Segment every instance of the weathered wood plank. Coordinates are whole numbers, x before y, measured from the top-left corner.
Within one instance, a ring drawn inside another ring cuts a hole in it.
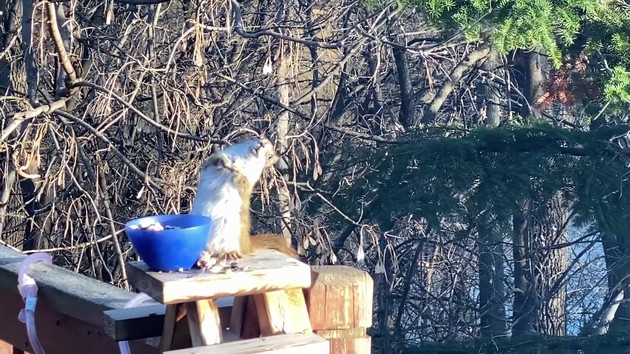
[[[165,318],[166,305],[159,304],[155,305],[144,305],[134,308],[128,308],[109,310],[104,312],[104,319],[103,328],[106,334],[118,341],[145,338],[157,337],[161,336]],[[228,324],[232,310],[233,297],[217,299],[217,303],[222,324]]]
[[[239,297],[235,297],[234,299],[229,326],[230,330],[237,334],[241,335],[243,327],[243,323],[245,319],[245,314],[247,301],[248,297],[246,296]]]
[[[165,306],[158,304],[133,308],[109,310],[104,312],[104,316],[103,329],[106,334],[115,340],[122,341],[143,338],[157,337],[161,335],[165,314]]]
[[[40,341],[47,354],[106,354],[119,353],[118,345],[116,341],[104,334],[101,328],[61,313],[51,307],[46,298],[40,298],[37,303],[36,312],[36,324]],[[24,307],[20,295],[0,288],[0,339],[12,344],[16,348],[27,352],[32,349],[29,344],[25,325],[19,321],[17,317],[20,309]],[[157,354],[159,350],[140,341],[130,341],[129,343],[133,354]]]
[[[176,304],[172,305],[167,305],[166,307],[164,321],[162,330],[162,334],[160,340],[160,353],[173,347],[173,340],[175,335],[176,329],[176,325],[179,319],[178,320],[179,307],[183,307],[183,304]],[[185,330],[188,332],[188,329]]]
[[[330,352],[334,354],[350,354],[357,353],[355,354],[370,353],[371,351],[371,338],[366,333],[366,328],[360,327],[359,328],[336,330],[317,330],[315,333],[329,340],[330,346]]]
[[[161,303],[168,304],[180,303],[212,298],[241,295],[256,294],[289,288],[306,288],[310,286],[311,280],[311,271],[309,266],[303,263],[274,250],[263,250],[246,257],[239,262],[239,266],[246,267],[247,271],[235,271],[228,274],[217,274],[196,270],[191,270],[180,272],[164,273],[149,271],[148,267],[142,262],[132,262],[127,265],[127,269],[129,281],[137,290],[144,292]]]
[[[263,336],[269,336],[279,334],[304,333],[308,334],[312,333],[312,331],[304,295],[302,289],[288,289],[255,295],[253,295],[260,327],[260,331]]]
[[[175,304],[171,305],[167,305],[163,330],[159,347],[161,351],[188,348],[193,346],[190,331],[188,318],[185,304]],[[228,342],[240,340],[239,336],[226,328],[229,323],[232,302],[233,298],[223,298],[216,302],[218,307],[222,330],[221,337],[223,342]]]
[[[219,312],[215,300],[198,300],[200,301],[190,302],[185,304],[186,308],[192,346],[196,347],[213,344],[221,343],[222,335]]]
[[[246,296],[247,301],[246,301],[245,305],[243,321],[241,327],[240,335],[242,339],[246,339],[257,338],[261,336],[260,326],[254,298],[255,294],[250,296]]]
[[[305,354],[329,354],[330,350],[329,345],[327,340],[319,336],[312,334],[283,334],[269,337],[265,337],[215,345],[177,350],[165,352],[164,354],[213,354],[217,353],[226,354],[253,354],[259,353],[292,354],[296,353]]]
[[[34,278],[38,286],[38,297],[45,300],[54,310],[98,327],[102,326],[104,316],[102,311],[123,307],[125,303],[133,298],[135,294],[116,287],[60,267],[48,265],[39,262],[32,265],[29,269],[29,275]],[[18,295],[17,284],[17,276],[20,265],[26,256],[7,247],[0,246],[0,288]]]
[[[312,266],[313,285],[306,291],[311,323],[314,330],[327,330],[348,329],[360,327],[371,327],[373,310],[373,281],[367,272],[347,266]]]
[[[373,307],[373,281],[367,272],[345,266],[313,266],[313,285],[306,292],[310,318],[315,333],[329,340],[331,354],[348,354],[369,353],[371,349],[371,339],[366,332],[366,328],[371,326]]]

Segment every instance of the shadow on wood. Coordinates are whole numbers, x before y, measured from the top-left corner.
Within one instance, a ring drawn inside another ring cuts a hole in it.
[[[109,354],[119,352],[118,345],[114,340],[105,334],[101,328],[69,316],[60,313],[49,306],[46,299],[40,299],[37,304],[36,311],[36,324],[39,339],[47,354]],[[26,330],[26,326],[18,320],[17,316],[23,305],[22,299],[19,295],[0,289],[0,338],[10,343],[16,348],[26,351],[31,350]],[[133,354],[153,354],[158,353],[157,348],[133,340],[130,344]]]
[[[38,300],[35,314],[38,336],[47,354],[114,353],[119,351],[117,342],[103,332],[103,311],[121,307],[136,295],[113,286],[59,267],[37,263],[30,266],[29,273],[36,281],[38,286]],[[17,275],[21,263],[26,257],[21,253],[0,245],[0,339],[9,343],[19,350],[29,351],[30,347],[25,325],[16,318],[24,305],[17,289]],[[139,353],[157,353],[157,349],[146,344],[146,341],[131,341],[130,345],[134,354]]]

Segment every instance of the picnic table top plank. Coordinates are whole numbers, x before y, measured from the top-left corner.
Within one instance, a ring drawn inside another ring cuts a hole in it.
[[[159,302],[166,304],[182,303],[205,299],[214,299],[223,297],[248,295],[293,288],[308,288],[311,284],[311,271],[310,266],[274,250],[260,250],[238,261],[238,266],[244,268],[227,273],[219,274],[198,269],[194,269],[178,272],[159,272],[151,271],[143,261],[127,263],[128,282],[138,291],[144,292]]]

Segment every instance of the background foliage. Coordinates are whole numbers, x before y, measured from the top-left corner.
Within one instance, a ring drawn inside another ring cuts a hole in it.
[[[125,262],[137,258],[122,229],[125,220],[150,213],[188,213],[201,161],[215,149],[262,131],[272,138],[283,158],[258,186],[253,207],[255,232],[276,232],[291,240],[305,261],[313,264],[344,263],[367,270],[375,279],[375,318],[371,331],[375,352],[396,352],[419,347],[428,351],[461,350],[513,351],[534,340],[542,348],[572,350],[623,344],[630,308],[622,301],[630,272],[628,230],[628,110],[630,103],[630,5],[622,0],[534,0],[328,1],[178,1],[145,4],[138,0],[89,1],[0,0],[0,109],[3,115],[0,136],[0,243],[29,252],[44,251],[54,254],[56,264],[126,288]],[[609,328],[623,330],[606,338],[560,337],[607,333]]]

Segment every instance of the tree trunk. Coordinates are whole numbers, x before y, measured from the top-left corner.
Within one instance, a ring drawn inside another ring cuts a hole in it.
[[[480,217],[477,225],[479,254],[479,294],[481,337],[488,339],[505,334],[507,323],[505,304],[504,267],[505,269],[503,242],[502,234],[496,227],[496,220],[493,220],[492,215],[486,214]],[[495,127],[499,126],[502,114],[499,91],[488,85],[483,86],[484,108],[486,116],[486,126]],[[492,72],[500,65],[499,55],[495,50],[491,50],[484,65],[485,70]]]
[[[532,262],[529,245],[531,244],[530,236],[527,230],[527,212],[530,203],[526,201],[521,204],[521,210],[513,214],[513,250],[514,272],[514,293],[513,316],[513,325],[512,332],[513,336],[520,336],[525,335],[533,331],[535,312],[538,300],[535,288],[535,279],[533,275]]]
[[[370,42],[368,45],[368,50],[364,52],[365,59],[368,65],[370,81],[369,88],[362,107],[362,114],[371,117],[368,121],[372,133],[376,135],[382,135],[384,131],[383,112],[382,113],[383,105],[382,106],[383,98],[381,76],[380,71],[381,67],[380,63],[381,59],[380,47],[374,42]]]
[[[522,71],[523,71],[525,75],[523,81],[523,93],[526,99],[522,106],[521,113],[524,117],[534,118],[538,119],[542,117],[542,112],[540,108],[536,106],[536,102],[544,93],[544,87],[549,68],[548,59],[540,53],[534,52],[529,52],[525,53],[521,52],[520,56],[523,61]]]
[[[392,50],[398,81],[400,99],[399,122],[406,130],[416,125],[415,109],[415,101],[410,71],[405,48],[394,46]],[[393,42],[399,42],[395,37],[398,33],[397,29],[398,25],[396,21],[389,24],[391,31],[395,34],[391,36]],[[401,43],[401,47],[405,45],[405,43]]]
[[[532,234],[532,241],[537,254],[535,258],[538,262],[534,268],[538,287],[537,292],[541,301],[535,325],[537,332],[547,335],[558,336],[566,336],[566,285],[561,283],[564,275],[567,270],[568,256],[568,247],[554,248],[554,246],[568,243],[567,230],[568,216],[567,207],[563,197],[558,192],[549,202],[544,205],[533,203],[536,209],[532,210],[529,229]]]
[[[289,179],[289,162],[281,158],[278,163],[278,168],[282,171],[285,183],[277,183],[278,204],[277,205],[280,216],[277,221],[277,226],[288,245],[291,245],[291,233],[290,229],[291,217],[291,195],[286,183]],[[291,60],[292,54],[289,42],[279,40],[278,49],[278,78],[277,82],[278,90],[278,101],[285,106],[290,106],[291,82],[292,84],[291,69]],[[284,110],[278,116],[276,131],[280,148],[281,156],[285,156],[288,149],[288,145],[287,136],[289,131],[290,115],[290,111]],[[282,23],[290,16],[293,5],[290,1],[280,0],[276,0],[277,10],[275,20],[276,25]]]
[[[489,82],[483,86],[485,91],[485,99],[484,106],[485,104],[486,125],[490,127],[497,127],[500,125],[502,114],[501,104],[500,106],[501,96],[498,87],[495,87]],[[491,72],[496,72],[501,65],[501,58],[495,49],[491,49],[483,66],[486,71]]]
[[[626,278],[630,271],[630,244],[625,240],[624,236],[627,231],[630,224],[629,218],[625,218],[619,219],[615,218],[601,206],[598,211],[598,222],[599,226],[602,230],[602,234],[601,238],[604,251],[609,291],[613,293],[618,289],[625,289],[623,299],[616,310],[610,328],[610,332],[627,332],[630,328],[630,306],[628,302],[630,299],[630,290],[626,289],[630,281]],[[612,202],[611,204],[607,204],[606,207],[613,207],[616,203]]]
[[[504,254],[502,244],[502,234],[491,224],[486,224],[482,222],[478,224],[479,260],[479,298],[481,315],[480,321],[482,337],[488,339],[504,335],[506,330],[505,292],[504,281]]]
[[[567,269],[568,252],[566,248],[555,248],[559,244],[567,242],[567,233],[566,228],[568,221],[567,207],[563,197],[558,193],[548,200],[544,200],[539,192],[533,192],[530,200],[526,202],[522,213],[514,216],[514,268],[515,288],[514,311],[514,325],[513,332],[515,336],[523,335],[533,331],[547,335],[561,336],[566,334],[566,285],[559,283]]]
[[[26,89],[27,97],[32,107],[38,107],[39,103],[37,95],[39,80],[39,72],[35,58],[32,42],[34,26],[33,21],[34,1],[28,0],[24,0],[23,5],[22,28],[22,41],[23,59],[26,76]],[[23,197],[24,209],[28,218],[24,234],[23,246],[23,250],[33,250],[37,248],[41,245],[42,237],[42,232],[37,233],[38,229],[43,230],[47,228],[43,225],[37,226],[39,219],[37,216],[38,211],[43,208],[44,203],[37,196],[36,186],[34,178],[23,178],[19,182]],[[38,172],[38,162],[34,161],[29,161],[26,171],[29,175],[36,175]],[[30,155],[37,156],[40,154],[29,150],[35,148],[32,140],[28,140],[29,146],[23,152],[24,156]],[[31,137],[35,137],[31,132],[27,132],[29,126],[22,121],[19,130],[21,135],[26,133]],[[38,28],[40,34],[42,30]]]
[[[514,307],[514,315],[516,323],[514,329],[515,335],[522,334],[534,330],[545,335],[564,335],[566,331],[566,286],[559,283],[567,268],[568,252],[566,248],[558,249],[554,246],[567,242],[568,205],[559,191],[547,199],[534,186],[523,215],[515,218],[515,250],[514,254],[515,270],[515,287],[525,291],[521,294],[515,294]],[[542,111],[535,104],[538,98],[543,95],[549,68],[548,59],[540,53],[518,51],[517,59],[524,74],[520,81],[524,97],[521,113],[526,120],[542,118]],[[518,225],[521,232],[516,232]]]
[[[376,289],[376,305],[375,303],[376,323],[378,326],[378,334],[373,338],[376,349],[375,353],[385,354],[394,353],[392,337],[394,319],[393,308],[391,298],[391,283],[394,278],[392,260],[392,256],[387,247],[388,244],[386,239],[379,241],[379,247],[382,253],[382,268],[376,271],[374,277],[374,281]]]

